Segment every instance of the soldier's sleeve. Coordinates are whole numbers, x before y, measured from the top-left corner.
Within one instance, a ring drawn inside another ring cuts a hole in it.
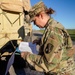
[[[62,39],[61,35],[59,33],[57,34],[57,32],[55,32],[55,29],[54,32],[53,31],[51,32],[51,36],[47,39],[45,46],[44,46],[44,55],[42,56],[41,55],[36,55],[36,54],[29,54],[26,59],[28,63],[35,67],[36,70],[38,71],[45,71],[45,72],[48,72],[53,70],[53,71],[56,70],[57,67],[58,67],[60,61],[62,56],[62,51],[60,47],[60,41],[58,39]],[[59,35],[58,34],[59,34]],[[59,37],[58,37],[59,36]],[[61,41],[62,41],[62,40]]]

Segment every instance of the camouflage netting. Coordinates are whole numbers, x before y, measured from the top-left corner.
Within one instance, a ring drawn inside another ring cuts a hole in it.
[[[16,12],[23,12],[23,8],[24,9],[28,11],[30,7],[30,6],[27,5],[31,3],[30,2],[29,0],[0,0],[0,8],[3,10],[11,11]]]

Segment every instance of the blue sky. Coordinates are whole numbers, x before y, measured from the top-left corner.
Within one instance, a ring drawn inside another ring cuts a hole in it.
[[[59,22],[67,29],[75,29],[75,0],[42,0],[40,1],[43,1],[45,5],[49,8],[50,7],[55,10],[55,14],[52,15],[53,18]],[[30,0],[31,2],[31,6],[33,6],[35,4],[41,0],[31,0]],[[40,29],[34,25],[33,24],[33,29]]]

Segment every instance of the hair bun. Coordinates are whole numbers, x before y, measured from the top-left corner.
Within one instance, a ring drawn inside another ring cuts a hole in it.
[[[50,8],[46,10],[46,13],[49,14],[53,14],[55,11],[51,8]]]

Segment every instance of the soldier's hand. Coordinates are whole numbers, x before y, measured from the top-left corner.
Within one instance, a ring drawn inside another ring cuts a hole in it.
[[[22,51],[21,56],[25,61],[26,59],[27,55],[31,53],[27,52],[23,52]]]

